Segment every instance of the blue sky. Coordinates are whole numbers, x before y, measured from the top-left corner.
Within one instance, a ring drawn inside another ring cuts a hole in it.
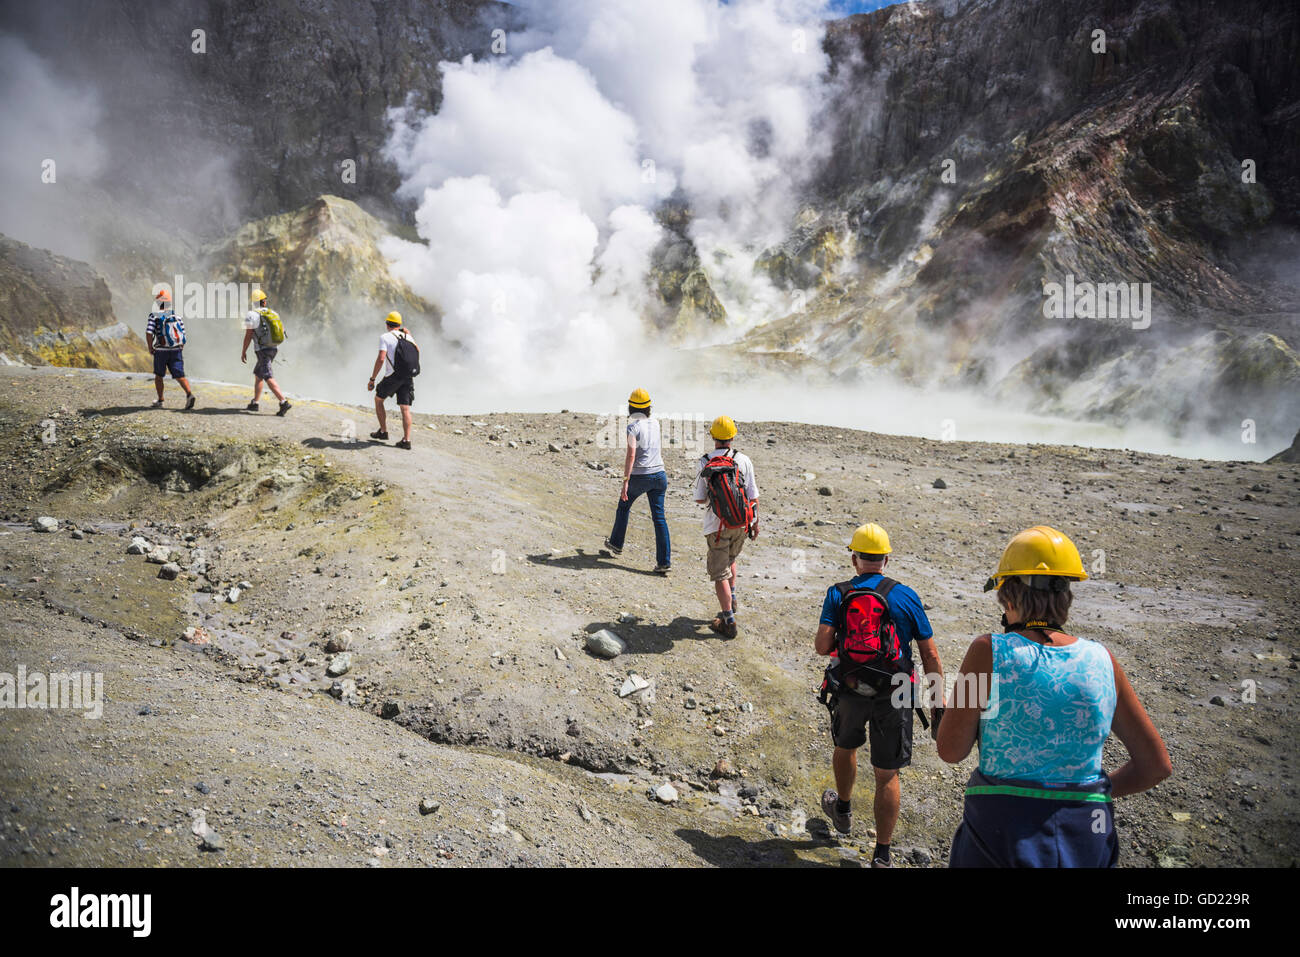
[[[873,11],[885,6],[892,5],[903,0],[831,0],[830,6],[834,12],[840,15],[847,15]]]

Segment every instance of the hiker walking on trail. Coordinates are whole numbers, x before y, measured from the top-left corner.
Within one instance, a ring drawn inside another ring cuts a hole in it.
[[[995,589],[1003,612],[1001,630],[975,638],[967,650],[937,739],[939,756],[949,764],[964,760],[978,740],[980,765],[970,776],[965,794],[963,819],[954,836],[949,861],[951,867],[1114,867],[1120,853],[1111,800],[1150,789],[1172,773],[1167,749],[1117,660],[1104,645],[1063,632],[1073,598],[1070,583],[1087,579],[1078,550],[1068,537],[1050,526],[1036,526],[1014,535],[984,591]],[[1130,760],[1108,775],[1103,769],[1103,745],[1112,730],[1126,747]]]
[[[385,399],[395,397],[400,409],[403,427],[403,439],[394,444],[400,449],[411,450],[412,408],[414,395],[413,378],[420,373],[419,348],[403,326],[401,314],[395,311],[389,313],[385,319],[387,330],[380,338],[379,349],[366,389],[375,391],[375,407],[379,428],[370,434],[370,438],[386,441],[389,437],[386,427]],[[383,375],[376,386],[376,378],[382,369]]]
[[[274,378],[271,365],[285,336],[282,322],[277,313],[268,308],[266,294],[260,289],[256,289],[251,296],[253,308],[247,313],[243,323],[245,331],[240,361],[246,364],[249,345],[255,343],[254,396],[246,408],[257,413],[264,384],[279,401],[278,416],[284,416],[291,407]]]
[[[713,452],[702,455],[698,463],[693,499],[699,504],[708,504],[702,519],[707,545],[706,571],[714,586],[720,609],[719,615],[708,625],[712,631],[728,639],[734,639],[738,633],[736,617],[736,562],[747,538],[755,539],[759,531],[757,512],[759,494],[751,460],[743,453],[733,450],[732,445],[738,429],[730,417],[723,415],[715,419],[709,430],[715,445]]]
[[[195,396],[185,375],[183,360],[183,349],[186,339],[183,321],[172,309],[170,292],[161,288],[155,296],[157,308],[149,313],[147,321],[145,339],[154,361],[154,372],[157,400],[152,404],[152,408],[161,408],[163,404],[165,377],[169,372],[185,391],[187,397],[185,409],[193,409],[196,401]]]
[[[605,541],[605,548],[615,556],[622,554],[631,506],[643,493],[649,503],[656,541],[656,573],[667,574],[671,567],[671,543],[665,512],[665,497],[668,487],[668,479],[662,456],[660,425],[651,415],[651,399],[646,389],[638,388],[630,394],[628,402],[629,420],[626,429],[627,442],[622,484],[612,531]]]
[[[848,834],[852,825],[851,798],[857,775],[857,750],[869,741],[875,788],[873,807],[876,831],[872,868],[891,867],[891,843],[901,804],[900,769],[911,765],[914,710],[923,702],[925,688],[934,687],[939,695],[943,686],[942,666],[922,601],[914,590],[883,575],[892,550],[887,531],[871,522],[857,528],[849,545],[854,577],[827,589],[815,641],[816,653],[834,658],[827,669],[821,699],[830,710],[835,788],[822,793],[822,809],[839,833]],[[919,681],[916,675],[910,647],[915,641],[925,670]],[[943,714],[938,698],[930,715],[936,729]],[[921,722],[928,727],[923,710]]]

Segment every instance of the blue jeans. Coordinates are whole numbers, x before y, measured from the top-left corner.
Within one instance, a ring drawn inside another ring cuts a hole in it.
[[[670,536],[665,514],[665,496],[668,486],[666,471],[646,475],[632,475],[629,480],[627,501],[619,500],[613,529],[609,537],[612,545],[619,550],[623,547],[630,509],[635,500],[644,493],[647,497],[655,530],[657,564],[664,567],[670,564]]]

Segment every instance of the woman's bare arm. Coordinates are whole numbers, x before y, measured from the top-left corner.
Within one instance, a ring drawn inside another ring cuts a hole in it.
[[[1112,723],[1112,730],[1124,745],[1131,759],[1111,774],[1112,796],[1117,798],[1148,790],[1172,774],[1172,765],[1164,742],[1139,700],[1120,664],[1108,650],[1113,664],[1117,698],[1116,709]]]
[[[945,705],[946,709],[936,742],[939,757],[947,763],[956,763],[966,758],[974,747],[978,734],[980,716],[986,704],[992,663],[992,645],[990,636],[986,634],[975,639],[969,647],[956,677],[952,695]]]

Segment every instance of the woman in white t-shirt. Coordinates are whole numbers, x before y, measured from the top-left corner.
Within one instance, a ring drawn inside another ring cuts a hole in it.
[[[651,403],[647,390],[638,388],[629,397],[629,422],[627,428],[627,448],[622,485],[613,528],[605,543],[606,548],[615,555],[620,554],[624,544],[630,508],[637,498],[644,494],[649,502],[656,540],[656,573],[667,574],[671,566],[671,545],[664,504],[668,480],[662,456],[659,422],[650,417]]]

